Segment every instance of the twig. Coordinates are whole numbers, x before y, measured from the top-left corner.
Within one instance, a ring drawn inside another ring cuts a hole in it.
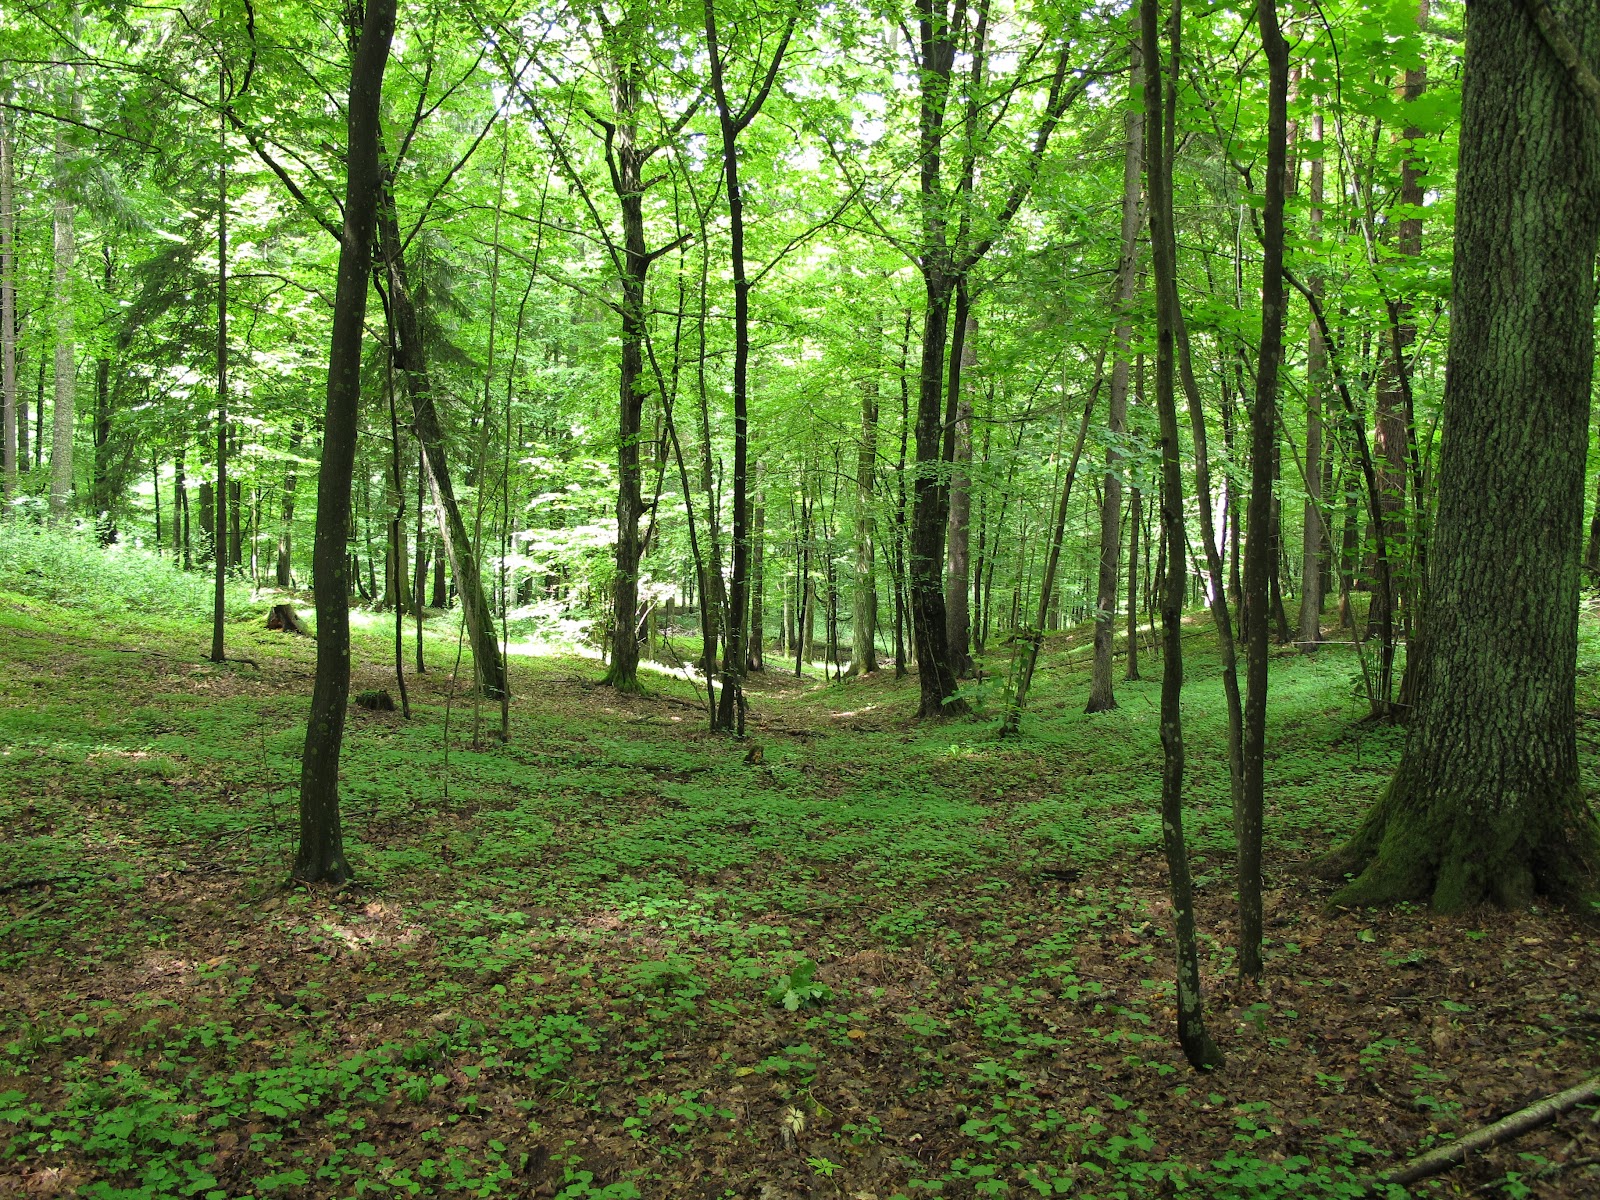
[[[1452,1142],[1411,1160],[1403,1166],[1380,1177],[1374,1182],[1374,1188],[1392,1184],[1405,1186],[1441,1173],[1458,1164],[1474,1151],[1489,1149],[1548,1123],[1579,1104],[1600,1099],[1600,1075],[1586,1082],[1544,1099],[1492,1124],[1478,1129]]]

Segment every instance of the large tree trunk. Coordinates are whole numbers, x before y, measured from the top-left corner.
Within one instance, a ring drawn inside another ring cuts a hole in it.
[[[613,179],[623,226],[620,321],[621,346],[618,395],[618,488],[611,656],[603,683],[623,692],[639,692],[637,629],[640,563],[644,551],[639,524],[644,511],[640,450],[644,403],[648,391],[644,368],[646,276],[652,259],[646,248],[643,208],[644,168],[652,151],[639,144],[637,122],[643,99],[642,66],[620,33],[606,38],[611,102],[616,122],[609,137]]]
[[[74,486],[73,445],[76,397],[76,350],[72,279],[76,255],[75,212],[70,181],[68,123],[57,122],[55,132],[55,190],[53,220],[53,295],[55,322],[55,379],[49,501],[49,512],[52,523],[66,523]],[[62,81],[57,94],[57,106],[74,122],[81,120],[81,98],[78,86],[83,68],[75,66],[71,82]],[[81,34],[82,15],[75,7],[72,20],[75,34]]]
[[[1575,673],[1583,493],[1593,359],[1593,263],[1600,234],[1600,121],[1520,0],[1479,0],[1468,25],[1463,88],[1450,339],[1444,396],[1437,517],[1429,563],[1429,636],[1420,656],[1417,703],[1400,765],[1360,832],[1329,865],[1362,873],[1334,899],[1344,905],[1427,898],[1437,910],[1456,911],[1486,902],[1524,905],[1536,893],[1571,894],[1592,890],[1600,842],[1578,770],[1575,723]],[[1600,8],[1570,0],[1552,7],[1590,63],[1600,49]]]
[[[374,229],[379,201],[379,121],[383,77],[395,24],[396,0],[369,0],[352,67],[348,118],[347,180],[331,346],[313,557],[316,614],[317,668],[302,765],[299,845],[293,870],[296,879],[341,883],[351,875],[343,853],[337,777],[350,681],[347,542],[359,419],[361,355]]]
[[[932,266],[924,266],[926,302],[915,428],[915,465],[909,551],[910,604],[919,678],[919,717],[960,716],[970,711],[965,701],[953,697],[958,685],[949,649],[946,608],[942,580],[949,495],[937,477],[943,457],[943,406],[944,360],[953,284]]]
[[[459,596],[473,654],[476,681],[485,696],[498,699],[506,683],[492,612],[484,589],[477,547],[473,544],[456,499],[450,475],[445,437],[434,399],[432,383],[421,328],[404,261],[393,194],[393,181],[385,174],[378,226],[379,248],[383,258],[383,275],[398,337],[396,364],[405,375],[414,421],[414,431],[423,448],[441,536]]]
[[[956,345],[952,349],[950,399],[953,403],[953,449],[949,456],[950,474],[945,566],[946,628],[951,667],[958,677],[970,676],[974,667],[971,655],[971,618],[969,601],[972,443],[971,434],[973,407],[963,384],[963,371],[976,366],[975,339],[977,323],[970,313],[963,289],[958,301]]]
[[[1125,146],[1120,250],[1114,298],[1120,317],[1115,330],[1115,350],[1110,382],[1108,430],[1113,440],[1108,448],[1102,494],[1097,602],[1091,687],[1086,711],[1093,713],[1117,708],[1112,672],[1121,549],[1122,455],[1116,442],[1126,427],[1132,348],[1132,327],[1127,315],[1137,287],[1141,178],[1143,163],[1142,113],[1130,106],[1124,117]],[[1138,97],[1143,91],[1143,68],[1137,43],[1131,47],[1130,92]],[[1137,679],[1137,670],[1130,665],[1130,678]]]

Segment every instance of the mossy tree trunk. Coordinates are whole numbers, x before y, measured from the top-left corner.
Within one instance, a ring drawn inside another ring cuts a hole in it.
[[[1332,864],[1361,872],[1334,900],[1344,905],[1427,898],[1438,910],[1457,911],[1484,902],[1521,906],[1537,893],[1572,894],[1590,890],[1600,841],[1580,783],[1575,736],[1575,663],[1585,467],[1593,354],[1593,264],[1600,228],[1600,122],[1535,24],[1531,6],[1517,0],[1478,0],[1469,20],[1465,64],[1450,344],[1444,400],[1437,517],[1429,563],[1429,636],[1422,649],[1416,710],[1398,770],[1361,830]],[[1574,0],[1548,5],[1587,62],[1600,53],[1600,8]]]

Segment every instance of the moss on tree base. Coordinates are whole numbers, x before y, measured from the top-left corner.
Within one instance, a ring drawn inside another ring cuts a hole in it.
[[[1331,898],[1331,905],[1351,907],[1425,901],[1435,912],[1456,913],[1487,905],[1508,909],[1527,907],[1539,895],[1567,903],[1594,895],[1600,874],[1600,825],[1580,787],[1563,795],[1465,821],[1445,797],[1425,794],[1425,789],[1406,786],[1398,774],[1380,797],[1355,835],[1318,865],[1324,876],[1356,876]]]

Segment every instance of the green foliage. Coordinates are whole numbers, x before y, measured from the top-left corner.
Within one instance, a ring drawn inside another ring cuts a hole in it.
[[[769,1002],[780,1006],[793,1013],[804,1007],[821,1006],[834,998],[832,989],[814,978],[818,964],[808,959],[801,962],[778,980],[767,992]]]

